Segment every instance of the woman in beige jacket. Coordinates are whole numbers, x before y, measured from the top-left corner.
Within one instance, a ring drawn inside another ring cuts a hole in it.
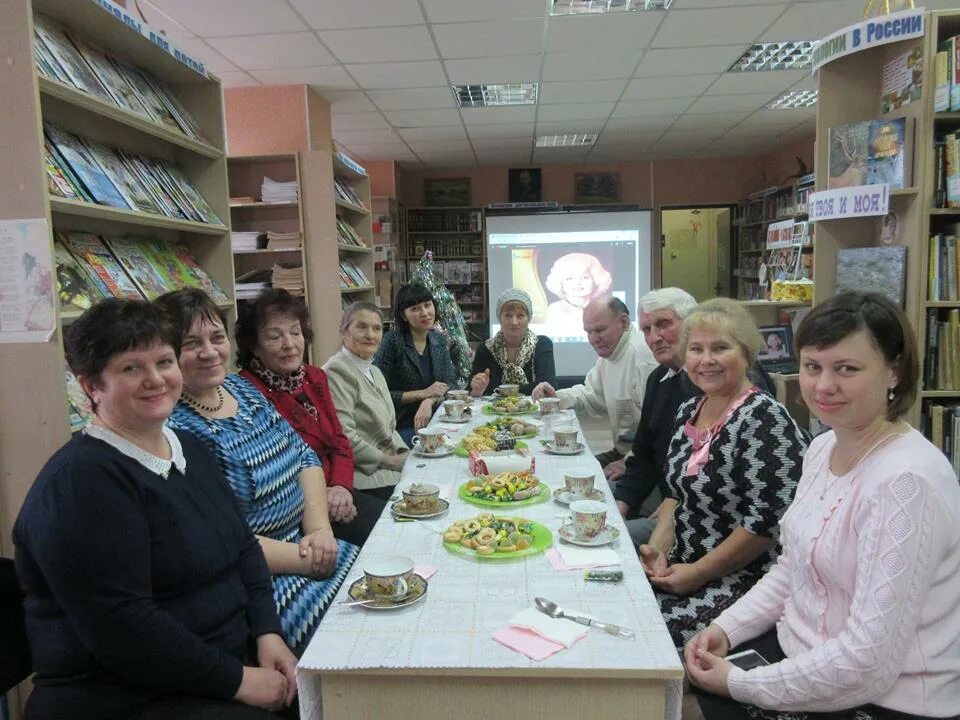
[[[340,351],[330,358],[323,367],[327,374],[331,393],[343,430],[352,445],[354,456],[354,489],[388,500],[398,480],[409,449],[397,432],[395,411],[388,386],[382,372],[371,362],[381,343],[383,332],[383,315],[373,303],[356,301],[344,311],[340,328],[343,345]]]

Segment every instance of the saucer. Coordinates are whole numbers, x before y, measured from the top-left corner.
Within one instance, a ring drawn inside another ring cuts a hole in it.
[[[575,446],[568,448],[561,448],[555,447],[553,441],[545,440],[542,443],[544,450],[549,453],[559,455],[576,455],[583,451],[587,446],[583,443],[578,442]]]
[[[390,507],[392,512],[397,516],[401,518],[422,519],[427,519],[440,516],[449,509],[449,501],[438,497],[436,508],[425,512],[413,512],[406,510],[405,503],[403,499],[391,503]]]
[[[425,597],[428,585],[427,581],[419,575],[413,574],[409,582],[407,595],[395,600],[372,598],[361,607],[377,610],[385,610],[401,608],[415,603]],[[347,592],[351,600],[358,601],[366,599],[367,595],[365,577],[360,577],[351,584]]]
[[[570,543],[583,546],[598,546],[608,544],[618,539],[620,535],[620,530],[609,525],[604,526],[594,538],[582,538],[577,535],[573,525],[570,523],[564,525],[559,529],[558,533],[562,539]]]
[[[441,458],[446,457],[454,453],[456,446],[452,444],[445,445],[443,450],[432,453],[423,452],[418,444],[412,451],[413,454],[419,457],[430,458]]]
[[[605,496],[602,490],[596,488],[585,496],[575,496],[565,488],[558,488],[553,491],[553,499],[562,504],[567,505],[572,501],[584,499],[600,501],[605,501]]]
[[[459,418],[455,418],[448,416],[438,416],[438,422],[444,423],[446,422],[460,424],[468,423],[472,420],[471,416],[467,414]]]

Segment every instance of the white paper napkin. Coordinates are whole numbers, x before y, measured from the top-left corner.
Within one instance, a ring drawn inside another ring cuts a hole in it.
[[[588,627],[567,619],[558,619],[552,618],[532,607],[523,610],[514,615],[508,623],[512,626],[528,629],[545,638],[561,644],[568,648],[588,633]]]
[[[568,545],[558,545],[556,549],[565,563],[569,566],[603,566],[620,564],[620,559],[617,553],[609,548],[594,548],[576,547]]]
[[[481,454],[481,458],[486,466],[489,473],[496,474],[503,472],[519,472],[530,470],[532,459],[530,456],[524,456],[516,454],[498,455],[493,455]]]

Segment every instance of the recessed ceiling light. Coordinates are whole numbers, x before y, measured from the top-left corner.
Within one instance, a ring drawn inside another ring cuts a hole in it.
[[[451,87],[460,107],[471,108],[536,104],[538,95],[538,82],[530,83],[517,83],[482,85],[452,85]]]
[[[796,109],[810,107],[816,104],[818,96],[818,90],[800,90],[798,91],[789,91],[781,95],[767,105],[767,109],[776,110]]]
[[[773,70],[808,69],[812,68],[812,53],[817,44],[817,41],[791,41],[756,44],[752,46],[729,68],[728,72],[768,71]]]
[[[650,10],[668,10],[673,0],[553,0],[551,15],[564,15],[593,14],[613,12]]]
[[[598,136],[595,134],[568,134],[564,135],[553,135],[537,136],[535,143],[535,147],[581,147],[591,145],[595,143]]]

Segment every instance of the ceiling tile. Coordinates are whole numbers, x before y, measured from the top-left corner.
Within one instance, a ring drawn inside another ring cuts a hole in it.
[[[622,79],[611,80],[578,81],[568,82],[548,82],[540,84],[538,103],[542,106],[550,104],[613,101],[619,99],[626,82]]]
[[[733,128],[723,134],[723,140],[743,140],[748,141],[752,139],[765,140],[778,138],[785,134],[792,129],[779,126],[753,126],[749,127],[740,125]]]
[[[350,149],[355,156],[364,160],[415,160],[416,156],[404,147],[391,144],[357,144],[356,148],[352,147]]]
[[[531,152],[518,150],[508,153],[500,153],[492,151],[488,151],[483,153],[478,153],[478,164],[481,166],[489,166],[528,167],[531,163]]]
[[[430,158],[422,161],[424,169],[450,169],[455,173],[457,168],[472,168],[477,167],[478,163],[475,159],[464,159],[457,156],[452,157],[438,158]]]
[[[322,93],[323,90],[340,90],[355,89],[356,85],[340,66],[321,66],[319,67],[307,67],[258,70],[251,71],[252,75],[265,84],[270,85],[297,84],[309,84]]]
[[[457,152],[470,154],[472,150],[470,142],[465,140],[436,140],[412,142],[408,142],[409,147],[418,155],[425,154],[436,154],[453,153]]]
[[[545,57],[542,77],[544,81],[561,81],[623,78],[631,76],[642,53],[640,49],[616,49],[612,50],[598,50],[587,53],[548,53]]]
[[[251,70],[284,67],[307,67],[335,64],[336,60],[323,47],[312,31],[301,33],[272,34],[238,37],[214,37],[206,39],[210,45],[241,68]]]
[[[154,30],[160,32],[172,41],[178,44],[181,39],[195,36],[194,33],[155,6],[156,0],[140,0],[139,8],[145,19],[146,23]]]
[[[636,77],[653,77],[695,75],[707,73],[724,73],[743,53],[750,43],[745,43],[741,45],[694,48],[668,49],[652,49],[647,51],[635,74]]]
[[[649,44],[664,14],[660,13],[627,12],[627,13],[591,14],[551,17],[548,24],[547,52],[581,52],[585,50],[617,48],[644,48]]]
[[[809,72],[802,70],[787,71],[732,72],[722,75],[716,83],[710,87],[706,94],[711,95],[744,94],[768,92],[781,93],[809,76]]]
[[[808,74],[793,86],[789,89],[796,91],[807,90],[818,90],[818,81],[816,77]]]
[[[459,122],[460,118],[456,109],[435,109],[433,110],[408,110],[388,111],[384,113],[388,121],[396,127],[425,127],[451,125]]]
[[[768,3],[752,7],[715,8],[691,10],[675,9],[668,12],[665,19],[652,43],[652,47],[658,48],[710,46],[715,44],[718,37],[723,38],[724,43],[753,43],[757,36],[773,23],[787,7],[786,3]]]
[[[383,144],[387,143],[394,144],[402,144],[402,140],[394,131],[389,129],[369,130],[350,130],[344,129],[337,132],[336,137],[348,145],[359,144]]]
[[[360,91],[326,91],[321,94],[330,104],[332,113],[337,114],[347,114],[373,111],[377,109],[371,101]]]
[[[531,122],[535,119],[536,106],[518,106],[516,107],[464,108],[460,110],[464,123],[469,127],[480,125],[503,124],[511,124]]]
[[[718,0],[683,0],[683,9],[700,8],[715,8],[719,4]],[[754,6],[767,4],[771,0],[723,0],[722,5],[726,7],[743,6]],[[831,2],[834,0],[827,0]]]
[[[603,128],[606,122],[604,119],[584,119],[580,120],[560,121],[538,121],[536,125],[536,135],[542,135],[578,134],[585,133],[599,133]]]
[[[771,111],[766,110],[755,112],[745,119],[742,124],[748,127],[755,126],[759,127],[772,126],[780,126],[793,127],[807,119],[815,118],[816,110],[815,106],[811,108]]]
[[[695,114],[746,111],[754,111],[764,106],[770,101],[776,97],[777,93],[758,93],[753,94],[718,96],[704,96],[695,101],[689,108],[688,113]]]
[[[284,0],[205,0],[201,2],[194,0],[150,0],[158,8],[179,23],[201,37],[293,32],[309,30]]]
[[[465,58],[496,57],[515,54],[519,52],[539,52],[542,46],[542,38],[544,21],[537,19],[522,19],[518,20],[501,20],[484,22],[457,23],[433,25],[432,30],[442,58]]]
[[[482,151],[500,150],[505,151],[516,151],[531,150],[533,146],[533,138],[531,134],[526,137],[510,138],[484,138],[474,139],[471,141],[474,148],[478,153]]]
[[[672,115],[656,115],[626,118],[611,117],[603,128],[604,132],[637,131],[643,131],[664,130],[674,124],[677,119],[677,114]]]
[[[538,121],[565,121],[587,119],[606,119],[612,110],[615,103],[611,102],[595,102],[593,103],[576,103],[572,104],[543,106],[538,109],[537,116]]]
[[[389,129],[390,125],[379,112],[363,112],[365,113],[343,114],[337,114],[332,116],[332,126],[335,133],[342,130],[349,131],[356,130],[379,129]]]
[[[624,100],[636,100],[696,97],[703,93],[719,76],[715,74],[703,74],[680,77],[637,78],[629,82],[622,98]]]
[[[433,23],[455,22],[507,18],[545,17],[546,7],[544,0],[484,0],[480,3],[475,0],[422,0],[429,21]]]
[[[553,163],[575,163],[582,162],[590,154],[591,147],[562,147],[560,148],[535,148],[533,155],[533,159],[534,163],[544,162]]]
[[[436,108],[451,108],[456,106],[456,100],[449,85],[440,87],[393,90],[370,90],[368,96],[380,109],[386,110],[431,109]]]
[[[695,130],[679,129],[674,127],[663,133],[658,140],[658,144],[669,143],[674,143],[681,144],[688,143],[692,145],[702,145],[712,141],[724,134],[724,129],[715,128],[700,130]]]
[[[420,128],[399,128],[397,133],[405,140],[409,142],[434,139],[440,140],[466,138],[466,133],[464,129],[460,124],[455,126],[451,126]]]
[[[650,144],[656,141],[665,132],[661,129],[649,130],[625,129],[609,130],[605,129],[600,136],[597,145],[601,147],[606,147],[612,144],[620,145],[633,143],[637,145]]]
[[[536,81],[539,76],[540,55],[520,55],[511,56],[471,59],[452,59],[444,62],[450,82],[457,85],[470,84],[486,84],[528,82]]]
[[[674,99],[652,100],[634,100],[622,101],[618,103],[613,113],[613,117],[618,118],[658,115],[677,115],[687,110],[691,104],[691,98],[676,98]]]
[[[406,25],[422,25],[425,21],[416,0],[391,0],[387,2],[380,0],[325,0],[321,2],[314,0],[288,0],[313,29],[331,29],[377,27],[392,27]]]
[[[528,123],[508,124],[474,125],[469,128],[469,132],[471,139],[485,138],[505,138],[532,137],[534,132],[534,123]]]
[[[228,71],[215,74],[221,81],[222,87],[226,88],[254,86],[262,84],[258,80],[254,78],[249,74],[243,71]]]
[[[677,119],[674,127],[681,129],[708,129],[714,127],[719,127],[724,129],[728,129],[745,120],[750,114],[749,112],[731,112],[727,113],[701,114],[698,115],[688,114]]]
[[[216,74],[228,71],[235,71],[240,69],[203,40],[198,38],[183,38],[176,41],[175,45],[179,48],[195,58],[203,62],[207,70]]]
[[[353,64],[344,66],[363,89],[392,89],[436,86],[445,84],[447,80],[440,61],[421,61],[420,62]]]
[[[407,27],[317,31],[319,37],[341,63],[369,63],[429,60],[438,57],[426,26],[411,26]]]
[[[865,4],[864,0],[830,0],[829,3],[812,2],[808,3],[795,3],[768,29],[759,36],[758,42],[778,42],[792,40],[819,40],[837,30],[862,20]]]

